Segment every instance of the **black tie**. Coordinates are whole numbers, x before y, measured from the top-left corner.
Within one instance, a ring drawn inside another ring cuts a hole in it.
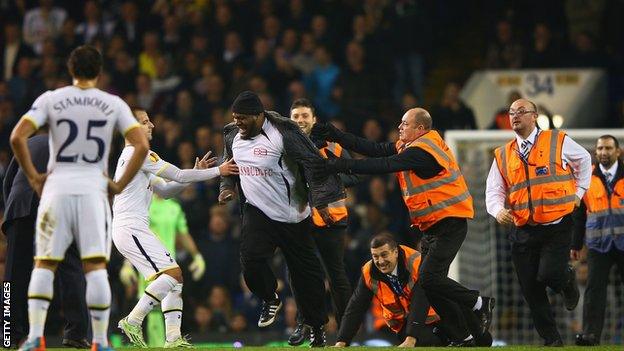
[[[521,154],[522,158],[526,161],[528,157],[531,142],[527,140],[524,140],[521,145]]]

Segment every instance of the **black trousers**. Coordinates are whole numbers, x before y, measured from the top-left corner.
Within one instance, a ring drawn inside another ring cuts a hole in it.
[[[561,338],[556,326],[553,311],[547,296],[546,287],[550,287],[553,291],[560,292],[568,281],[569,276],[567,272],[569,255],[569,248],[571,237],[572,221],[570,216],[565,216],[560,223],[552,225],[544,225],[515,227],[511,237],[523,239],[512,243],[512,259],[523,295],[529,306],[537,333],[548,343]]]
[[[425,291],[432,305],[444,320],[454,321],[463,338],[471,334],[462,313],[462,307],[471,309],[475,304],[479,295],[478,291],[469,289],[448,277],[449,267],[460,248],[467,234],[467,219],[450,217],[441,220],[424,232],[422,246],[424,257],[420,266],[420,273],[419,282]]]
[[[306,322],[313,326],[324,325],[327,321],[327,314],[325,302],[324,276],[319,259],[315,254],[315,247],[310,231],[310,218],[297,223],[285,223],[272,220],[256,207],[246,203],[243,208],[242,241],[240,248],[241,254],[241,263],[244,279],[250,291],[263,300],[268,302],[274,298],[277,287],[276,278],[269,264],[269,259],[274,255],[276,248],[280,248],[283,254],[290,273],[291,283],[299,306]]]
[[[621,279],[624,283],[624,252],[614,247],[608,252],[601,253],[592,249],[588,249],[588,277],[587,288],[584,295],[583,318],[583,334],[594,334],[598,340],[600,340],[604,324],[607,289],[610,271],[613,264],[617,265]]]
[[[312,235],[320,256],[327,275],[329,279],[330,289],[336,321],[339,327],[343,315],[352,293],[352,290],[345,270],[344,259],[344,251],[346,230],[346,226],[341,226],[317,227],[312,224]],[[296,318],[299,323],[306,323],[299,310]]]
[[[28,335],[29,328],[28,315],[28,287],[33,268],[35,216],[31,216],[13,220],[7,224],[6,232],[7,240],[7,253],[4,279],[11,282],[11,324],[12,342],[16,345]],[[64,330],[64,338],[76,340],[87,338],[89,323],[89,317],[85,299],[86,285],[82,268],[82,263],[76,245],[72,244],[68,249],[64,261],[58,266],[56,284],[58,288],[55,292],[60,298],[63,309],[63,315],[67,323]]]

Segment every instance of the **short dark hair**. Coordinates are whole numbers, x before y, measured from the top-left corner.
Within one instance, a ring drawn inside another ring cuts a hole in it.
[[[612,139],[614,141],[615,147],[619,149],[619,143],[617,139],[613,135],[607,134],[599,137],[598,139]]]
[[[102,57],[98,50],[94,47],[90,45],[84,45],[78,47],[72,51],[67,62],[67,66],[70,73],[74,78],[91,79],[97,78],[101,71],[103,62]]]
[[[313,116],[316,116],[315,109],[311,102],[308,99],[304,98],[299,98],[294,101],[291,105],[290,110],[292,111],[293,109],[302,107],[306,108],[310,108],[311,111]]]
[[[371,239],[370,246],[372,248],[378,248],[387,244],[389,245],[390,249],[395,249],[399,246],[397,242],[391,234],[387,233],[380,233],[382,234],[378,234]]]

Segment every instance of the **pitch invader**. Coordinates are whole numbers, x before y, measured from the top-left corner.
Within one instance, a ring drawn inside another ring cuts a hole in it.
[[[67,65],[74,85],[46,92],[37,98],[30,110],[22,117],[12,132],[11,143],[15,156],[33,188],[41,197],[36,220],[35,263],[28,290],[28,304],[30,331],[27,339],[19,350],[45,350],[44,327],[49,305],[52,299],[54,274],[59,262],[64,259],[66,249],[75,240],[81,255],[86,281],[86,301],[90,312],[93,336],[92,350],[112,350],[108,345],[107,332],[110,309],[111,293],[106,268],[111,246],[110,226],[111,218],[107,193],[112,195],[120,193],[137,173],[149,149],[147,138],[141,131],[128,106],[120,98],[97,89],[96,85],[102,66],[102,56],[93,46],[81,46],[71,52]],[[133,149],[124,172],[113,181],[108,178],[106,168],[114,128],[121,131]],[[27,147],[27,138],[47,122],[50,130],[50,158],[46,174],[41,174],[36,171]]]
[[[123,192],[115,197],[113,207],[113,240],[116,247],[122,255],[136,267],[150,284],[146,287],[145,292],[128,316],[119,321],[119,327],[135,346],[147,347],[143,337],[142,324],[145,316],[159,303],[165,318],[166,334],[165,348],[184,347],[192,346],[180,331],[182,316],[182,271],[163,244],[149,228],[149,209],[153,192],[164,198],[172,197],[191,183],[204,181],[217,177],[238,174],[238,169],[233,160],[226,161],[218,167],[208,168],[216,163],[216,158],[209,159],[210,152],[200,160],[196,159],[195,168],[182,170],[163,160],[155,152],[151,151],[144,161],[140,171]],[[134,110],[135,117],[141,126],[141,130],[147,138],[151,139],[154,126],[145,110]],[[129,158],[133,153],[133,146],[126,140],[126,146],[122,151],[117,164],[116,174],[124,174]]]

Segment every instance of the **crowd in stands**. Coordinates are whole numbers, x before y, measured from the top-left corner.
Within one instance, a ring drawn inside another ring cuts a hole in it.
[[[183,168],[193,168],[195,157],[210,151],[220,156],[223,148],[222,127],[231,120],[229,107],[235,95],[247,88],[258,93],[266,109],[288,116],[291,101],[303,97],[311,98],[321,119],[373,140],[398,140],[396,126],[404,110],[421,105],[429,106],[437,130],[478,128],[472,109],[459,99],[460,83],[448,81],[438,101],[424,101],[429,71],[434,68],[436,55],[452,36],[453,24],[468,22],[470,2],[447,0],[344,0],[122,1],[17,0],[0,2],[0,178],[10,159],[9,136],[13,126],[41,92],[71,84],[65,65],[66,56],[76,46],[88,43],[97,47],[104,56],[105,69],[99,81],[99,88],[122,97],[130,105],[147,109],[155,125],[152,147],[162,158]],[[484,1],[496,13],[483,32],[492,36],[481,58],[484,68],[597,67],[611,71],[610,98],[622,125],[624,121],[623,86],[624,21],[615,21],[624,14],[622,1],[546,1],[520,3]],[[185,211],[191,233],[207,262],[206,276],[197,283],[185,278],[185,329],[189,331],[238,332],[255,328],[259,305],[242,283],[238,259],[239,221],[237,205],[217,206],[218,181],[189,186],[178,198]],[[391,176],[373,177],[348,191],[350,213],[346,259],[350,279],[355,285],[361,264],[368,258],[368,240],[373,234],[389,231],[405,243],[414,244],[416,235],[411,233],[396,181]],[[115,297],[112,319],[124,315],[133,304],[136,291],[122,286],[116,278],[121,259],[117,254],[110,265]],[[294,328],[294,301],[287,300],[284,316],[277,328]],[[278,254],[274,268],[281,273],[281,294],[290,295],[285,272]],[[111,164],[115,163],[119,148],[111,154]]]

